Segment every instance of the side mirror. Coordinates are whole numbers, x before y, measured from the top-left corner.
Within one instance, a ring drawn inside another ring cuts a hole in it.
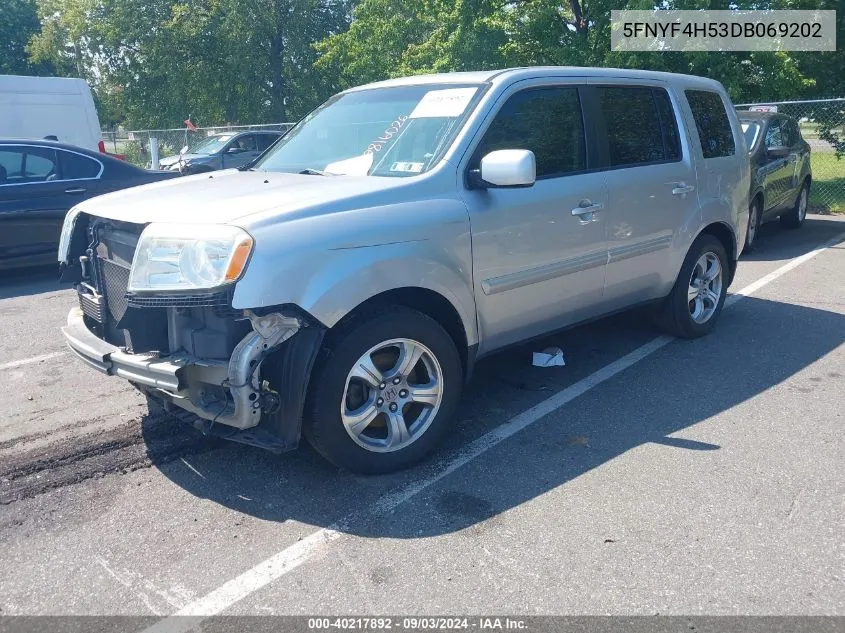
[[[787,157],[791,152],[791,148],[786,146],[775,146],[767,149],[767,156],[772,159],[783,158]]]
[[[536,182],[536,161],[534,153],[528,150],[498,150],[489,153],[482,158],[479,170],[475,170],[475,186],[482,188],[530,187]]]
[[[226,153],[232,154],[236,154],[240,153],[244,151],[240,146],[233,146],[229,148],[228,148]]]

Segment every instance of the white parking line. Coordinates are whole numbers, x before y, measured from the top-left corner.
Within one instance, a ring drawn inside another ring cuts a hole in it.
[[[382,497],[370,508],[369,515],[388,513],[505,440],[528,427],[592,389],[651,355],[675,339],[667,336],[659,336],[624,356],[514,417],[472,442],[433,470],[431,474],[403,488]],[[192,630],[205,618],[218,614],[306,562],[344,534],[344,528],[357,518],[353,514],[328,527],[318,530],[293,545],[282,550],[202,597],[188,604],[176,613],[146,629],[142,633],[174,633]],[[728,298],[725,305],[731,305],[754,292],[845,239],[844,232],[815,249],[792,260]]]
[[[66,354],[66,351],[59,351],[14,361],[8,362],[0,365],[0,370],[12,369],[30,364],[52,359]]]

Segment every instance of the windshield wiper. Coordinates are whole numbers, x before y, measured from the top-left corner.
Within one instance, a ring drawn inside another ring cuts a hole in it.
[[[311,168],[307,168],[297,173],[302,174],[311,175],[328,176],[332,176],[337,175],[322,170]]]

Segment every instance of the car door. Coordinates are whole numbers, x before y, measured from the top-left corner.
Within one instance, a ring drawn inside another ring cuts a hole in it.
[[[55,148],[23,144],[19,145],[0,145],[0,267],[7,268],[42,265],[55,261],[58,238],[63,218],[73,201],[64,193],[65,183],[61,182],[57,155]]]
[[[637,84],[603,81],[591,89],[595,91],[597,121],[603,165],[607,171],[609,203],[607,215],[609,257],[605,293],[608,309],[614,310],[665,295],[674,282],[677,271],[672,247],[679,233],[691,230],[698,225],[697,180],[688,141],[683,143],[678,122],[681,111],[665,85],[658,83]]]
[[[789,157],[771,157],[766,152],[770,149],[784,146],[784,134],[782,128],[782,119],[774,118],[769,122],[764,140],[764,149],[762,173],[765,207],[766,213],[780,210],[784,205],[788,192],[788,182],[791,178],[792,164]]]
[[[590,171],[590,152],[578,84],[530,85],[523,83],[502,95],[468,161],[467,170],[477,169],[484,154],[500,149],[527,149],[535,153],[538,179],[530,188],[501,188],[471,189],[465,183],[462,194],[471,217],[474,285],[484,352],[591,317],[601,299],[607,254],[604,210],[607,200],[603,174]]]
[[[785,190],[784,206],[788,207],[792,206],[797,198],[806,168],[804,163],[809,160],[807,147],[801,137],[798,127],[797,121],[791,118],[782,118],[781,123],[782,139],[785,145],[791,149],[788,158],[788,164],[789,170],[784,182]]]

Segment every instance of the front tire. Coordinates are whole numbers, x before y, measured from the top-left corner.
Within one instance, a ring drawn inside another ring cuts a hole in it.
[[[708,334],[712,329],[722,310],[727,291],[729,274],[727,254],[721,242],[712,235],[704,234],[698,237],[689,250],[672,291],[662,304],[658,318],[658,324],[670,334],[684,338],[697,338]]]
[[[335,465],[357,473],[372,474],[389,472],[405,468],[417,462],[433,449],[451,423],[459,400],[463,382],[461,361],[453,339],[434,319],[409,308],[394,306],[366,312],[353,318],[330,335],[323,356],[315,369],[310,385],[307,406],[308,415],[303,430],[305,437],[319,453]]]
[[[792,209],[786,213],[780,216],[780,223],[784,228],[795,229],[800,228],[803,224],[806,218],[808,203],[809,189],[809,185],[805,182],[802,186],[795,203]]]

